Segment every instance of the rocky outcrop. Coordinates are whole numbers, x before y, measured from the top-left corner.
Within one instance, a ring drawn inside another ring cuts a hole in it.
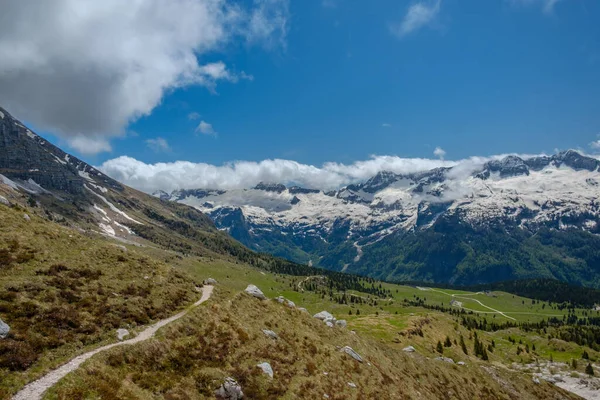
[[[11,205],[9,201],[4,197],[2,196],[0,196],[0,204],[7,206],[10,206]]]
[[[237,381],[231,377],[227,377],[225,381],[215,392],[215,396],[220,399],[227,400],[241,400],[244,396],[241,387]]]
[[[273,378],[274,374],[273,370],[271,366],[268,362],[265,362],[257,364],[257,367],[261,369],[263,372],[263,373],[267,375],[271,378]]]
[[[353,358],[357,361],[362,363],[363,362],[363,358],[355,351],[350,347],[348,346],[346,346],[342,348],[341,351],[347,354]]]
[[[217,283],[218,282],[214,279],[212,278],[209,278],[205,279],[203,283],[205,284],[203,285],[216,285]]]
[[[444,357],[436,357],[435,360],[442,361],[449,363],[454,364],[454,360],[452,358]]]
[[[345,320],[337,320],[335,323],[335,325],[341,328],[346,328],[347,326],[347,321]]]
[[[276,340],[279,338],[277,334],[273,331],[271,330],[263,329],[262,331],[265,335],[266,336],[272,339]]]
[[[404,350],[402,351],[407,352],[414,352],[417,350],[412,346],[408,346],[402,349]]]
[[[314,318],[324,321],[331,320],[335,320],[335,319],[332,314],[326,311],[322,311],[314,315]]]
[[[7,337],[9,333],[10,329],[10,326],[1,319],[0,320],[0,339],[3,339]]]
[[[254,297],[262,300],[266,300],[267,298],[261,290],[256,286],[252,284],[250,284],[245,290],[246,293]]]

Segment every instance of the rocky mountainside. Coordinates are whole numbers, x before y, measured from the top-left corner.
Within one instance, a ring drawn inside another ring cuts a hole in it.
[[[600,268],[599,222],[600,202],[600,161],[572,150],[553,155],[524,158],[509,156],[478,165],[472,164],[402,175],[384,170],[367,181],[330,192],[262,183],[253,188],[227,191],[203,189],[156,193],[160,198],[191,205],[210,216],[217,226],[251,248],[305,263],[392,280],[422,280],[457,283],[479,283],[505,279],[542,277],[595,285],[600,284],[595,270]],[[510,243],[507,249],[499,249],[500,243]]]

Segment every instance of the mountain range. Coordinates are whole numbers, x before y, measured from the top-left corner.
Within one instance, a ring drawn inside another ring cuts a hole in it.
[[[219,228],[252,249],[284,257],[297,262],[394,281],[424,281],[460,284],[474,284],[513,279],[549,278],[599,287],[600,281],[597,277],[600,267],[599,209],[600,205],[600,161],[572,150],[553,155],[522,157],[512,155],[496,158],[480,163],[466,163],[409,174],[382,171],[366,181],[331,191],[325,191],[273,183],[261,183],[254,188],[229,190],[196,189],[153,193],[161,199],[191,205],[209,216]]]

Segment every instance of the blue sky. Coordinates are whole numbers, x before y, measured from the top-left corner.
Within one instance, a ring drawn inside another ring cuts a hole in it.
[[[96,165],[123,155],[148,163],[185,160],[219,165],[234,160],[292,159],[305,164],[320,165],[326,162],[352,163],[374,154],[432,158],[435,147],[443,148],[447,159],[459,159],[475,155],[552,152],[556,149],[579,148],[592,152],[589,144],[597,140],[600,126],[600,2],[589,0],[482,0],[399,1],[319,0],[305,1],[259,0],[244,2],[250,9],[263,3],[284,3],[279,34],[262,38],[259,44],[241,35],[229,38],[226,42],[195,53],[200,65],[223,63],[234,78],[164,87],[155,106],[144,116],[125,126],[126,136],[109,138],[111,150],[81,157]],[[70,135],[52,136],[42,123],[31,117],[35,127],[58,144],[70,144]],[[209,134],[196,132],[201,121]]]

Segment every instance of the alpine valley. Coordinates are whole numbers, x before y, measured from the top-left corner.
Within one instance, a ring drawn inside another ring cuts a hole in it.
[[[390,281],[421,281],[467,285],[519,279],[550,278],[578,284],[600,287],[600,239],[599,235],[600,161],[572,150],[549,156],[520,157],[513,155],[491,158],[481,162],[470,160],[448,167],[407,174],[383,171],[364,182],[350,185],[331,192],[273,183],[262,183],[253,188],[230,190],[195,189],[153,193],[162,199],[188,204],[207,214],[220,230],[225,230],[242,243],[255,250],[333,270],[354,273]]]

